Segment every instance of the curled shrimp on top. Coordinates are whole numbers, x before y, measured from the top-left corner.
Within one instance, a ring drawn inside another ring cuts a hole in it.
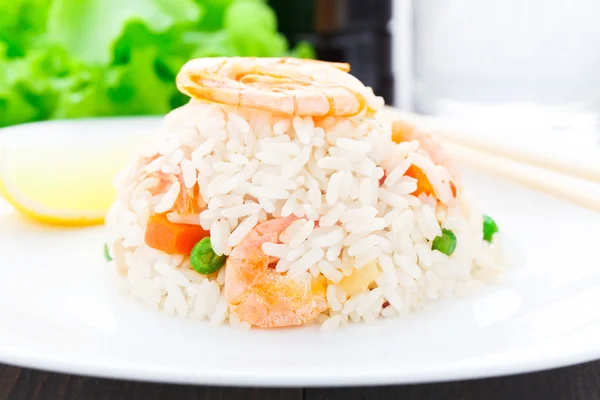
[[[241,319],[255,326],[264,328],[281,327],[304,324],[314,319],[321,313],[327,309],[327,303],[325,297],[325,285],[306,274],[296,278],[278,272],[269,266],[272,259],[262,251],[262,245],[266,242],[279,243],[279,235],[296,219],[293,217],[271,219],[258,225],[247,235],[245,239],[232,250],[227,260],[224,291],[231,311]]]
[[[375,110],[381,107],[383,100],[377,97],[357,79],[348,73],[350,68],[349,64],[290,58],[235,58],[206,58],[192,60],[183,66],[177,77],[177,85],[180,91],[194,98],[240,107],[246,107],[300,116],[334,116],[347,117],[356,115],[365,110]]]

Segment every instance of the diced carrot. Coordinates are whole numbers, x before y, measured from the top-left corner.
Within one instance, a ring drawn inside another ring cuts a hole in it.
[[[448,182],[450,183],[450,187],[454,198],[458,197],[457,196],[457,189],[455,185],[452,181]]]
[[[418,196],[422,193],[429,195],[437,196],[432,186],[425,173],[419,168],[413,165],[411,165],[407,170],[406,175],[417,179],[417,190],[411,194]],[[401,143],[401,142],[414,140],[418,137],[415,134],[415,127],[403,121],[397,120],[392,123],[392,140],[396,143]],[[457,190],[453,182],[450,180],[450,186],[453,196],[457,197]],[[420,140],[426,137],[424,136],[418,140]]]
[[[195,244],[205,237],[209,236],[210,232],[203,230],[201,226],[196,225],[178,224],[169,221],[165,214],[155,214],[150,216],[147,225],[145,235],[145,241],[147,245],[153,248],[169,254],[182,254],[186,255],[190,253]]]
[[[417,187],[416,191],[412,193],[414,196],[418,196],[422,193],[429,195],[435,195],[434,190],[424,172],[419,168],[413,165],[412,165],[407,169],[406,175],[411,177],[417,180]]]
[[[417,187],[416,191],[412,193],[414,196],[418,196],[422,193],[429,195],[433,195],[437,198],[434,190],[427,177],[419,167],[412,165],[407,169],[406,175],[411,177],[417,179]],[[455,184],[451,181],[449,182],[453,197],[456,198],[457,194],[457,190]]]
[[[419,168],[413,165],[411,165],[405,174],[417,180],[417,187],[416,191],[412,193],[414,196],[418,196],[422,193],[429,195],[435,195],[433,188],[424,172]],[[392,140],[397,143],[414,140],[414,127],[411,125],[403,121],[397,120],[392,123]]]

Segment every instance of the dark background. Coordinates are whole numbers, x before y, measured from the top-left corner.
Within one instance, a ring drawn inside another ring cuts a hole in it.
[[[279,31],[284,34],[293,47],[300,41],[307,41],[313,44],[318,59],[328,61],[350,63],[351,73],[368,86],[372,87],[376,94],[383,97],[387,104],[394,105],[394,87],[395,81],[392,66],[392,35],[388,27],[393,15],[393,0],[269,0],[268,2],[277,14]]]
[[[8,366],[0,364],[0,400],[130,400],[166,400],[177,399],[190,400],[237,399],[284,400],[353,400],[364,399],[395,400],[572,400],[600,399],[600,361],[575,366],[529,374],[469,381],[416,385],[380,387],[285,389],[228,388],[181,385],[172,385],[91,378],[45,372]]]

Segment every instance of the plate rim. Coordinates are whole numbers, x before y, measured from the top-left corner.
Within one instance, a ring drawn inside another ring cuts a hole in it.
[[[172,384],[207,385],[225,387],[253,387],[276,388],[309,387],[349,387],[439,383],[503,377],[552,370],[576,365],[600,359],[600,347],[591,352],[582,349],[559,356],[548,356],[522,361],[517,369],[509,359],[493,366],[488,364],[475,372],[467,367],[460,367],[449,373],[443,368],[437,368],[413,371],[409,375],[400,373],[391,366],[378,371],[368,370],[343,375],[333,373],[326,375],[307,374],[294,376],[286,372],[274,371],[270,374],[249,372],[241,374],[238,369],[233,373],[224,374],[213,372],[208,368],[203,371],[191,372],[162,370],[154,365],[146,368],[138,363],[120,363],[109,367],[102,364],[79,360],[70,362],[46,355],[19,354],[15,351],[8,351],[0,346],[0,362],[17,367],[37,369],[58,373],[98,378]]]

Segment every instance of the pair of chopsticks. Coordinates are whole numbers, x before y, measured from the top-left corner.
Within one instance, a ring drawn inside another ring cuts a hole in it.
[[[484,171],[525,186],[529,188],[578,205],[594,211],[600,212],[600,158],[580,159],[561,157],[557,157],[527,149],[494,143],[463,133],[456,132],[435,124],[431,118],[404,112],[391,108],[382,111],[381,119],[385,121],[389,121],[400,118],[413,125],[436,136],[449,154],[455,159],[471,166],[480,171]]]

